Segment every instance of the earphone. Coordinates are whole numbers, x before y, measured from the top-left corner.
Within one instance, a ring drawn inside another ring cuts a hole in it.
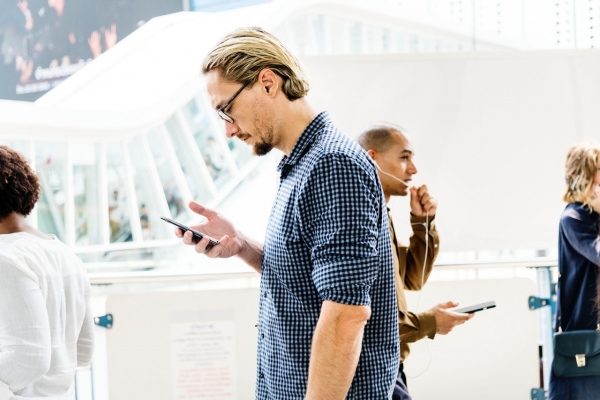
[[[411,225],[424,225],[425,229],[425,252],[423,265],[422,272],[421,289],[418,296],[417,301],[416,310],[418,310],[422,292],[422,288],[424,287],[424,278],[427,260],[428,255],[429,221],[428,216],[429,218],[428,212],[426,212],[426,219],[425,223],[418,222],[414,223],[411,223]],[[409,184],[403,180],[383,170],[374,159],[373,161],[376,167],[380,172],[392,178],[410,188]],[[414,376],[409,376],[410,378],[414,378],[419,376],[426,372],[431,364],[432,359],[430,350],[425,341],[429,355],[429,361],[427,365],[423,371]]]
[[[382,173],[398,181],[408,187],[410,187],[409,183],[408,183],[393,175],[383,170],[378,164],[378,163],[373,160],[374,163],[377,169]]]

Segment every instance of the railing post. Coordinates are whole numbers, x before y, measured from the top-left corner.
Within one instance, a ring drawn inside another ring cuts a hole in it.
[[[531,267],[536,269],[537,293],[537,297],[530,296],[528,305],[531,310],[537,310],[539,327],[538,331],[540,341],[542,345],[542,377],[541,388],[536,388],[532,389],[532,399],[536,399],[541,395],[547,396],[547,392],[552,364],[553,354],[553,327],[556,304],[556,296],[554,283],[552,277],[552,266],[541,266],[539,267]]]

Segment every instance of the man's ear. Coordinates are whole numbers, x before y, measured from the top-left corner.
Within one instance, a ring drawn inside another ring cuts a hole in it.
[[[377,154],[374,149],[370,149],[366,151],[369,156],[374,160],[376,160],[376,154]]]
[[[268,68],[266,68],[260,71],[257,81],[257,84],[261,87],[261,91],[263,91],[268,95],[272,96],[279,90],[282,79],[272,70]]]

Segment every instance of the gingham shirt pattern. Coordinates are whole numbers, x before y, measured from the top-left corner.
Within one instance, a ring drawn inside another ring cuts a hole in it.
[[[372,314],[365,328],[360,359],[347,399],[389,399],[398,369],[399,357],[397,314],[392,257],[386,206],[373,162],[361,148],[334,127],[324,111],[314,119],[299,139],[289,156],[284,156],[279,165],[280,185],[272,209],[263,250],[259,321],[256,399],[303,399],[306,391],[312,337],[323,300],[331,300],[342,304],[371,306]]]

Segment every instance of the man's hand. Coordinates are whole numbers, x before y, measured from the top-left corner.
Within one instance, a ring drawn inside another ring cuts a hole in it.
[[[178,237],[183,239],[184,244],[195,246],[196,252],[205,254],[211,258],[227,258],[238,255],[242,248],[243,244],[239,235],[236,231],[232,223],[215,211],[207,208],[193,201],[188,204],[191,211],[206,218],[206,223],[189,227],[193,229],[219,240],[219,245],[212,246],[209,239],[204,237],[199,241],[193,237],[192,232],[187,231],[184,233],[181,229],[177,228],[175,232]]]
[[[447,309],[457,307],[459,303],[458,302],[448,301],[448,302],[439,304],[431,309],[434,315],[436,321],[437,329],[436,333],[442,335],[446,335],[456,326],[464,323],[474,317],[474,314],[457,313]]]
[[[254,241],[237,231],[231,222],[213,210],[207,208],[193,201],[188,204],[191,211],[206,218],[208,220],[201,225],[189,226],[194,230],[219,240],[219,244],[213,246],[210,243],[210,239],[205,236],[199,241],[195,241],[192,232],[187,231],[184,233],[181,229],[177,228],[175,232],[176,236],[183,239],[183,244],[195,246],[195,251],[211,258],[228,258],[234,256],[238,256],[260,273],[262,264],[262,244]]]
[[[436,199],[430,196],[428,189],[426,185],[423,185],[419,187],[412,187],[409,189],[411,198],[410,200],[411,212],[413,215],[422,217],[428,215],[429,217],[433,217],[437,211],[437,207],[438,203]]]

